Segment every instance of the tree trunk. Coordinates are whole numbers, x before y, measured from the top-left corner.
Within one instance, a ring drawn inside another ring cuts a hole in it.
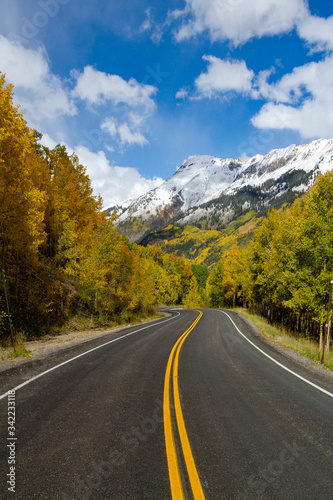
[[[330,345],[331,329],[331,316],[328,324],[328,331],[327,333],[326,348],[328,352],[330,349]]]
[[[320,352],[322,351],[323,337],[323,322],[320,322],[320,329],[319,346]]]

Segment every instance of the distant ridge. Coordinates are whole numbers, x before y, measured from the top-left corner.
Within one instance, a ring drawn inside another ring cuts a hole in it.
[[[302,194],[312,186],[317,175],[333,168],[333,139],[319,139],[304,145],[292,145],[286,148],[272,150],[265,156],[257,155],[244,161],[237,159],[223,159],[212,156],[192,156],[168,179],[161,185],[135,200],[124,210],[119,219],[119,231],[129,237],[130,241],[139,242],[150,233],[163,228],[172,222],[195,225],[204,220],[207,227],[220,229],[225,227],[241,215],[251,210],[258,212],[293,201],[298,194]]]

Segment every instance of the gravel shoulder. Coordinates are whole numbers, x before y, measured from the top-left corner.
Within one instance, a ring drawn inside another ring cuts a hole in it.
[[[241,313],[235,312],[251,329],[255,335],[268,345],[287,358],[300,365],[304,367],[310,371],[315,374],[316,373],[321,376],[325,378],[333,387],[333,372],[324,366],[316,363],[307,357],[298,352],[291,349],[282,345],[268,337],[263,334],[261,330],[248,319],[244,317]]]
[[[0,372],[13,368],[18,367],[30,362],[35,359],[38,360],[48,358],[54,354],[59,353],[75,346],[97,339],[102,338],[112,333],[116,333],[125,328],[137,325],[128,324],[120,327],[109,328],[97,328],[89,330],[85,330],[65,333],[54,336],[52,335],[47,335],[39,340],[25,342],[25,347],[29,354],[28,355],[15,358],[11,358],[7,350],[0,348]],[[137,324],[139,325],[148,323],[154,319],[150,319]],[[165,312],[163,315],[167,315]]]
[[[48,358],[54,354],[60,353],[65,350],[108,335],[111,333],[116,333],[123,329],[134,325],[124,325],[120,327],[110,328],[102,328],[64,333],[56,336],[46,335],[42,339],[33,341],[26,342],[25,347],[29,354],[27,357],[10,358],[5,349],[0,349],[0,372],[17,367],[21,367],[25,364],[29,363],[33,360],[42,360]],[[308,358],[297,352],[281,345],[267,337],[249,320],[239,313],[235,313],[244,321],[248,324],[255,335],[259,337],[263,341],[288,358],[312,371],[312,372],[324,375],[333,384],[333,372],[320,365],[317,364]],[[158,311],[164,315],[168,316],[167,312]],[[139,324],[145,324],[153,320],[148,320]]]

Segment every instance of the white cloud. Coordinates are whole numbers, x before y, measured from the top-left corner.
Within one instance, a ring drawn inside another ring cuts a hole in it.
[[[121,144],[138,144],[142,145],[148,143],[147,139],[139,132],[134,131],[130,129],[128,125],[124,123],[119,126],[118,131],[120,138]]]
[[[55,147],[58,143],[51,138],[48,134],[43,134],[41,141],[41,143],[45,146],[50,149],[54,149]]]
[[[271,102],[266,103],[259,112],[252,120],[253,125],[259,128],[278,129],[291,129],[297,131],[305,138],[324,137],[333,137],[333,112],[332,108],[333,96],[333,57],[327,57],[326,59],[317,63],[313,62],[295,69],[289,74],[284,75],[276,84],[269,84],[267,79],[263,79],[257,91],[257,97],[261,96]]]
[[[72,80],[65,80],[52,73],[47,54],[44,48],[30,49],[23,46],[18,41],[11,41],[0,34],[0,71],[6,74],[6,82],[14,84],[14,102],[20,105],[30,126],[47,132],[53,136],[60,135],[54,129],[67,126],[58,119],[66,116],[73,116],[78,114],[86,119],[87,114],[94,112],[94,118],[100,119],[100,123],[96,125],[106,131],[114,140],[116,144],[108,145],[109,150],[118,145],[122,148],[134,145],[144,145],[148,143],[144,133],[147,121],[156,107],[153,97],[158,90],[153,86],[140,83],[132,78],[128,81],[117,75],[111,75],[96,70],[90,66],[86,66],[82,72],[71,71]],[[90,105],[85,111],[82,100]],[[66,142],[66,137],[59,137],[59,142]],[[116,113],[117,119],[106,119]],[[98,116],[94,108],[99,105]]]
[[[326,19],[310,15],[306,15],[298,24],[298,30],[299,36],[308,42],[313,48],[313,50],[320,51],[333,51],[333,16]]]
[[[102,130],[103,130],[109,133],[111,137],[115,138],[117,135],[118,128],[116,119],[112,118],[106,118],[106,119],[102,124],[101,126]]]
[[[149,142],[143,133],[143,129],[147,120],[155,108],[155,103],[152,97],[156,94],[157,88],[151,85],[143,84],[138,82],[132,78],[127,81],[117,75],[106,74],[95,69],[90,66],[86,66],[82,73],[72,71],[72,75],[76,80],[76,85],[73,91],[73,96],[85,101],[91,106],[104,106],[105,111],[108,115],[101,124],[101,129],[109,134],[116,143],[122,148],[127,146],[138,145],[143,146]],[[112,114],[116,110],[122,114],[121,118],[115,118]],[[119,105],[122,106],[120,110]]]
[[[39,123],[41,119],[45,118],[52,119],[63,115],[74,116],[77,112],[76,107],[70,98],[62,80],[51,72],[46,52],[41,48],[35,50],[26,48],[16,42],[10,41],[0,34],[0,71],[6,74],[6,81],[14,85],[15,99],[27,113],[27,118],[31,119],[34,123]]]
[[[263,97],[277,102],[296,103],[300,101],[306,93],[310,93],[315,98],[324,98],[327,93],[331,93],[333,84],[333,59],[329,57],[319,62],[312,62],[302,66],[294,68],[292,72],[283,76],[276,84],[269,84],[267,80],[269,73],[266,74],[266,78],[263,78],[259,85],[259,92]]]
[[[170,26],[171,22],[175,19],[172,12],[171,14],[169,10],[166,20],[162,23],[155,20],[150,7],[149,9],[145,10],[146,17],[144,21],[140,26],[139,33],[143,33],[145,32],[150,33],[150,38],[154,43],[158,45],[160,43],[165,32]]]
[[[130,167],[123,167],[111,165],[104,152],[104,151],[93,152],[85,146],[79,145],[73,148],[65,144],[67,150],[69,154],[75,153],[78,157],[81,164],[86,167],[90,179],[92,184],[94,195],[101,195],[103,199],[103,206],[107,207],[119,205],[130,199],[135,199],[165,182],[162,178],[156,176],[152,179],[146,178],[141,175],[137,169]],[[57,143],[48,134],[44,134],[41,141],[43,145],[51,149],[55,147]]]
[[[195,85],[197,89],[199,97],[212,98],[231,91],[242,93],[250,93],[252,86],[252,82],[254,75],[253,71],[248,69],[244,61],[234,60],[222,60],[213,56],[204,56],[203,59],[209,63],[207,72],[201,73],[195,81]]]
[[[181,89],[177,92],[175,97],[177,98],[175,99],[185,99],[188,95],[188,91],[185,89],[183,88]]]
[[[236,46],[244,43],[254,37],[260,38],[264,36],[271,36],[289,32],[293,30],[298,21],[307,13],[305,0],[211,0],[186,0],[186,8],[181,12],[175,10],[175,17],[179,18],[181,16],[186,19],[176,33],[176,39],[179,41],[190,38],[207,31],[212,41],[222,41],[229,40]]]
[[[151,31],[153,23],[151,13],[151,9],[149,8],[145,10],[146,17],[144,21],[141,25],[139,29],[139,33],[143,33],[147,31]]]
[[[140,122],[136,123],[130,127],[127,123],[123,123],[118,126],[117,120],[113,118],[107,118],[101,126],[102,130],[108,132],[112,138],[116,139],[122,146],[127,145],[132,145],[134,144],[143,145],[149,142],[142,133],[135,129],[135,125],[138,127],[140,126]]]
[[[203,57],[209,64],[207,72],[200,74],[195,83],[198,98],[215,98],[228,92],[232,92],[247,96],[253,99],[267,101],[257,115],[252,118],[251,122],[256,128],[266,129],[293,130],[299,132],[304,138],[309,139],[320,137],[333,137],[333,57],[327,56],[324,60],[317,62],[312,62],[296,68],[290,73],[273,83],[270,82],[271,77],[275,72],[275,68],[263,71],[256,76],[252,70],[248,69],[244,61],[232,60],[222,60],[212,56]]]
[[[299,108],[294,107],[282,104],[277,104],[269,103],[263,106],[260,112],[252,120],[253,125],[260,129],[293,130],[298,132],[305,138],[309,139],[321,137],[322,138],[331,138],[333,135],[333,113],[329,107],[330,103],[326,101],[314,100],[309,99]]]
[[[135,199],[163,183],[163,179],[156,177],[149,179],[142,177],[140,173],[135,168],[127,167],[111,166],[103,151],[96,153],[91,152],[86,146],[79,146],[75,148],[75,152],[78,156],[81,164],[87,168],[87,172],[91,180],[95,195],[99,194],[103,197],[103,206],[113,206],[121,203],[129,199]]]
[[[104,104],[109,101],[116,105],[120,103],[124,103],[131,107],[136,107],[141,106],[147,110],[152,110],[155,106],[152,96],[156,94],[157,88],[151,85],[143,84],[138,82],[132,77],[128,82],[118,75],[113,75],[98,71],[90,66],[86,66],[82,73],[73,71],[71,75],[77,79],[76,86],[73,92],[74,96],[86,101],[90,104]]]

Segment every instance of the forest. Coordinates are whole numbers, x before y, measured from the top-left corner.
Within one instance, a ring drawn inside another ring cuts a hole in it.
[[[318,176],[314,185],[303,197],[281,210],[271,210],[261,225],[256,229],[253,239],[245,249],[234,244],[221,258],[209,277],[207,284],[209,303],[211,307],[231,307],[237,305],[242,305],[259,311],[271,321],[282,325],[294,332],[316,340],[322,335],[327,316],[329,297],[330,283],[333,278],[333,170]]]
[[[156,306],[181,304],[187,307],[232,307],[241,305],[258,311],[271,321],[282,325],[289,330],[315,340],[321,337],[326,320],[330,283],[333,276],[333,171],[317,177],[314,187],[302,197],[278,210],[272,209],[253,231],[254,235],[246,246],[231,245],[222,253],[216,266],[210,271],[205,263],[191,262],[183,257],[163,252],[161,248],[131,244],[127,238],[116,231],[117,213],[107,214],[102,208],[102,199],[94,194],[86,170],[75,154],[69,154],[61,144],[51,150],[41,145],[41,134],[29,128],[19,107],[13,105],[13,86],[5,84],[5,77],[0,73],[0,254],[1,264],[0,297],[0,342],[20,332],[28,338],[44,334],[66,325],[69,319],[77,316],[90,318],[97,324],[124,323],[153,315]],[[190,236],[196,228],[188,228]]]
[[[188,260],[163,253],[160,249],[151,247],[145,248],[130,244],[128,239],[118,234],[115,227],[116,213],[109,216],[102,209],[102,199],[93,195],[90,178],[76,155],[67,153],[65,146],[58,145],[52,150],[40,145],[41,134],[29,128],[19,107],[13,105],[13,86],[5,84],[5,76],[0,73],[0,257],[2,274],[0,285],[0,340],[7,339],[11,329],[11,334],[23,333],[27,338],[42,335],[64,325],[69,318],[78,315],[95,319],[98,325],[110,322],[127,322],[153,314],[156,304],[186,304],[196,299],[198,286]]]

